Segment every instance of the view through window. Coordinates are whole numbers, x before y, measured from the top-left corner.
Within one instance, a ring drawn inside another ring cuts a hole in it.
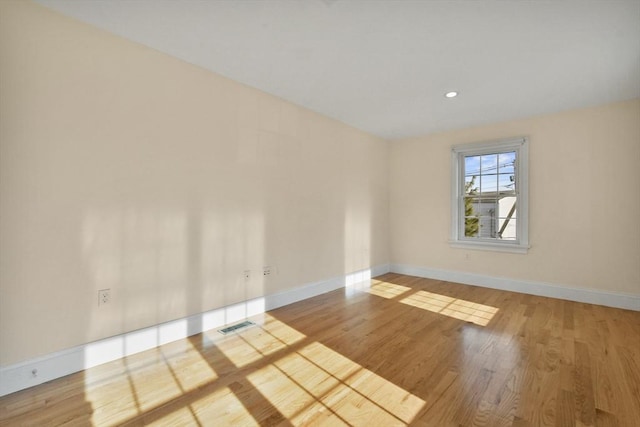
[[[465,237],[487,238],[516,240],[517,234],[517,201],[515,168],[516,152],[512,152],[465,156],[464,162],[465,182],[464,180]]]

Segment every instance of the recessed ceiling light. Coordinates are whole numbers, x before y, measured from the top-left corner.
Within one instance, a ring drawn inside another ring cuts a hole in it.
[[[453,98],[457,96],[458,96],[458,92],[455,91],[451,91],[444,94],[446,95],[443,95],[447,98]]]

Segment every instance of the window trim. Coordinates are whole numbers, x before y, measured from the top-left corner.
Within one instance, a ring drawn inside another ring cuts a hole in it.
[[[517,253],[526,253],[530,247],[528,227],[529,218],[528,181],[528,137],[516,137],[512,138],[455,145],[451,151],[451,233],[449,242],[452,247]],[[465,183],[463,161],[465,156],[472,155],[492,154],[516,150],[516,164],[515,171],[518,220],[516,224],[516,230],[517,240],[511,241],[494,239],[466,238],[464,234],[464,217],[459,214],[464,211],[462,189],[461,183]]]

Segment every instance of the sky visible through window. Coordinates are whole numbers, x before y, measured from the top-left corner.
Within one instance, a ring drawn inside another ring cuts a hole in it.
[[[473,186],[476,190],[477,194],[501,192],[511,192],[515,191],[515,168],[516,152],[509,152],[481,155],[465,156],[465,183],[470,182],[475,176],[475,181]]]

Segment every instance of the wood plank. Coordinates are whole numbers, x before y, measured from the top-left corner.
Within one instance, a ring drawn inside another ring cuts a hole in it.
[[[577,420],[587,427],[595,424],[595,406],[593,385],[591,371],[591,359],[589,353],[589,348],[587,344],[583,342],[575,342],[575,398],[577,414]]]

